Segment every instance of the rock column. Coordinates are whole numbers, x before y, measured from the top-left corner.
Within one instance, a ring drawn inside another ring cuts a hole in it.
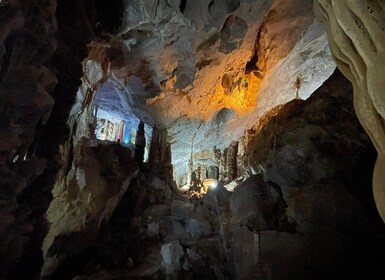
[[[135,151],[134,156],[136,161],[140,166],[143,162],[144,158],[145,146],[146,144],[144,127],[144,123],[141,121],[139,124],[135,142]]]
[[[340,0],[315,0],[314,5],[320,19],[324,20],[327,25],[330,48],[341,71],[353,84],[355,109],[361,123],[370,137],[378,152],[378,156],[373,175],[373,191],[377,207],[383,220],[385,221],[385,122],[385,97],[384,93],[385,83],[384,75],[385,53],[384,49],[385,39],[385,5],[383,0],[362,0],[358,1]]]
[[[237,178],[237,162],[238,146],[238,142],[234,141],[230,144],[230,145],[228,149],[227,156],[227,177],[228,181],[231,181]]]

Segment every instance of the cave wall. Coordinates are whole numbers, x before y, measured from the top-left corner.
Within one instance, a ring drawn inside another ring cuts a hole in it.
[[[372,181],[371,175],[376,159],[376,155],[374,147],[357,118],[353,105],[353,88],[351,83],[337,70],[307,101],[294,100],[269,112],[247,133],[247,146],[243,164],[252,168],[252,172],[258,173],[266,181],[278,185],[267,187],[255,175],[245,181],[235,189],[229,204],[233,212],[232,219],[237,223],[238,229],[234,245],[241,259],[238,270],[247,280],[255,273],[261,273],[263,279],[328,279],[332,278],[353,279],[374,279],[384,274],[381,264],[375,259],[382,259],[384,225],[376,210],[370,186]],[[251,256],[254,252],[260,252],[253,258],[254,266],[245,255]],[[283,207],[285,214],[276,220],[279,212]],[[242,246],[249,246],[246,253],[242,256]],[[279,196],[284,200],[284,206],[280,208]],[[363,253],[371,259],[361,258]],[[276,194],[278,188],[280,195]]]
[[[101,101],[106,100],[98,112],[113,112],[118,116],[136,115],[147,123],[169,130],[175,176],[179,185],[186,183],[192,171],[189,165],[189,158],[193,163],[194,170],[200,166],[220,168],[212,150],[217,149],[223,150],[243,135],[244,130],[252,126],[255,120],[274,107],[296,98],[306,99],[331,74],[335,67],[328,48],[325,32],[312,13],[312,1],[200,1],[192,5],[187,3],[182,9],[179,1],[141,1],[123,1],[124,9],[118,4],[110,6],[111,11],[106,11],[103,1],[86,1],[82,4],[62,3],[63,7],[76,11],[67,18],[59,9],[58,16],[63,27],[62,38],[68,41],[67,45],[83,56],[87,55],[86,43],[92,39],[91,29],[99,39],[92,43],[93,55],[83,66],[83,71],[90,71],[90,79],[106,79],[95,84],[93,80],[84,82],[74,112],[80,108],[83,99],[94,97],[86,91],[101,91]],[[103,56],[112,58],[99,64],[92,61],[102,60]],[[113,69],[113,75],[105,75],[109,67]],[[78,27],[76,18],[85,18]],[[119,32],[113,36],[107,32]],[[113,101],[107,98],[114,95]]]
[[[85,43],[92,35],[88,25],[88,19],[82,2],[76,1],[2,1],[0,8],[0,70],[0,96],[1,112],[0,147],[1,156],[0,165],[2,176],[0,184],[1,205],[0,258],[2,279],[35,279],[39,275],[43,260],[41,245],[49,227],[45,217],[45,213],[52,198],[51,190],[61,162],[57,156],[59,152],[59,145],[67,139],[69,133],[66,124],[69,112],[74,100],[82,70],[79,63],[84,55]]]
[[[279,146],[284,141],[294,139],[271,139],[272,158],[259,161],[247,158],[247,142],[253,134],[240,138],[246,128],[250,128],[267,111],[292,99],[306,99],[334,70],[324,30],[314,18],[311,1],[259,1],[257,6],[253,1],[199,1],[196,6],[183,1],[124,1],[126,14],[122,19],[123,25],[117,37],[104,33],[118,30],[119,20],[106,24],[112,15],[108,12],[96,14],[103,5],[100,1],[14,1],[0,5],[0,112],[1,116],[0,151],[1,191],[0,266],[3,279],[29,279],[39,274],[43,261],[41,245],[48,230],[45,214],[52,199],[52,185],[54,200],[47,213],[52,226],[43,248],[46,259],[43,274],[50,275],[63,259],[76,254],[96,240],[99,227],[107,222],[124,195],[132,178],[136,176],[136,165],[117,156],[122,152],[115,146],[97,147],[93,138],[94,114],[94,93],[108,80],[128,107],[152,125],[159,123],[162,136],[156,141],[163,151],[149,161],[152,166],[166,165],[160,178],[171,178],[172,167],[169,162],[172,150],[177,179],[182,183],[188,179],[188,172],[200,170],[200,177],[219,177],[228,182],[247,172],[260,172],[281,186],[293,220],[299,220],[303,231],[312,231],[312,213],[321,206],[316,203],[319,194],[326,190],[332,200],[338,184],[325,184],[322,180],[331,176],[327,170],[343,163],[319,159],[319,151],[327,154],[325,146],[331,147],[333,153],[350,153],[332,147],[345,142],[354,150],[367,141],[358,131],[358,142],[346,140],[351,135],[335,136],[332,143],[322,134],[331,132],[311,128],[311,122],[323,122],[322,118],[306,113],[305,119],[310,123],[305,146],[313,148],[314,140],[318,152],[313,154],[292,146]],[[330,21],[329,37],[339,34],[331,39],[331,48],[341,69],[353,84],[357,112],[379,153],[374,178],[374,193],[380,213],[384,212],[382,205],[383,189],[383,117],[381,96],[381,74],[383,31],[372,22],[381,22],[382,3],[373,1],[365,7],[343,2],[333,5],[326,1],[317,1],[323,7],[319,12]],[[287,161],[294,153],[327,173],[314,174],[298,162],[293,166]],[[282,165],[290,165],[292,173],[306,172],[301,178],[282,177]],[[354,37],[341,19],[356,22],[363,34],[354,29]],[[297,190],[305,179],[316,185],[314,189]],[[346,208],[358,206],[350,193]],[[94,35],[93,28],[101,39],[87,47]],[[348,178],[350,170],[336,168]],[[310,200],[310,205],[301,205],[302,200]],[[266,233],[267,239],[280,234]],[[342,198],[346,193],[342,191],[336,194]],[[326,212],[325,219],[334,213]],[[114,180],[107,173],[115,174]],[[313,183],[312,178],[321,180]],[[314,82],[314,76],[321,77]]]
[[[384,20],[385,7],[383,1],[326,1],[321,0],[313,2],[319,15],[325,22],[327,26],[330,47],[338,66],[344,74],[352,82],[355,94],[354,97],[355,109],[360,120],[374,144],[378,152],[378,156],[373,176],[373,190],[378,210],[385,221],[385,179],[384,175],[385,165],[385,146],[384,121],[385,113],[384,109],[385,103],[383,91],[384,91],[384,80],[382,76],[383,65],[385,60],[384,53],[382,49],[385,41]]]
[[[82,83],[77,92],[76,102],[72,107],[68,121],[70,132],[69,138],[60,148],[60,156],[62,163],[52,191],[53,199],[47,212],[47,218],[50,224],[50,228],[43,245],[44,259],[44,265],[42,269],[42,277],[47,278],[51,277],[63,260],[81,252],[86,248],[92,245],[96,238],[101,225],[108,221],[130,183],[136,176],[138,172],[138,165],[133,159],[131,151],[117,143],[98,143],[94,131],[96,127],[95,104],[96,89],[103,85],[110,75],[111,55],[114,51],[114,47],[102,43],[94,45],[89,45],[88,54],[82,63],[83,69]],[[87,240],[81,243],[77,240]]]

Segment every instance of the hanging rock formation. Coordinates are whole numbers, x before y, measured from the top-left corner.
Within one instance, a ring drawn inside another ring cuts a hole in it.
[[[328,28],[329,42],[331,50],[336,59],[338,67],[351,82],[354,88],[354,99],[355,109],[361,122],[374,144],[378,153],[378,156],[373,176],[373,190],[378,210],[385,222],[385,131],[384,127],[385,119],[385,99],[384,95],[385,81],[383,77],[385,54],[383,47],[385,43],[385,4],[382,0],[368,1],[350,1],[316,0],[315,5],[322,19],[326,21]]]

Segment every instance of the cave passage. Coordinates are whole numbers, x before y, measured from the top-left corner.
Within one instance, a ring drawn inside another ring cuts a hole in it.
[[[0,0],[0,280],[127,280],[131,279],[204,280],[328,280],[332,279],[367,280],[385,279],[384,169],[385,165],[383,75],[384,53],[379,50],[385,41],[385,6],[382,0],[268,0]]]
[[[135,111],[130,102],[127,102],[126,96],[124,92],[120,92],[108,81],[96,91],[94,99],[94,114],[95,122],[93,134],[97,140],[118,143],[123,146],[130,149],[134,153],[136,145],[137,145],[138,129],[140,125],[141,119],[135,115]],[[143,128],[144,130],[144,162],[148,162],[149,152],[149,148],[151,141],[152,133],[153,129],[151,124],[145,123]]]

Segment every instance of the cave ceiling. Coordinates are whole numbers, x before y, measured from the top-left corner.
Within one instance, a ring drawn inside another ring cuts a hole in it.
[[[214,148],[224,148],[244,135],[245,130],[252,128],[266,112],[295,98],[306,99],[331,75],[335,68],[330,52],[324,27],[314,17],[312,0],[285,0],[265,1],[253,0],[179,1],[163,0],[159,1],[144,0],[140,1],[124,1],[123,19],[117,37],[123,46],[124,55],[113,66],[106,86],[99,91],[97,100],[100,112],[111,112],[112,117],[128,118],[133,115],[149,124],[168,129],[169,140],[172,145],[173,161],[176,176],[182,177],[187,171],[188,161],[192,155],[194,163],[204,163],[214,158]],[[110,87],[112,94],[105,87]]]

